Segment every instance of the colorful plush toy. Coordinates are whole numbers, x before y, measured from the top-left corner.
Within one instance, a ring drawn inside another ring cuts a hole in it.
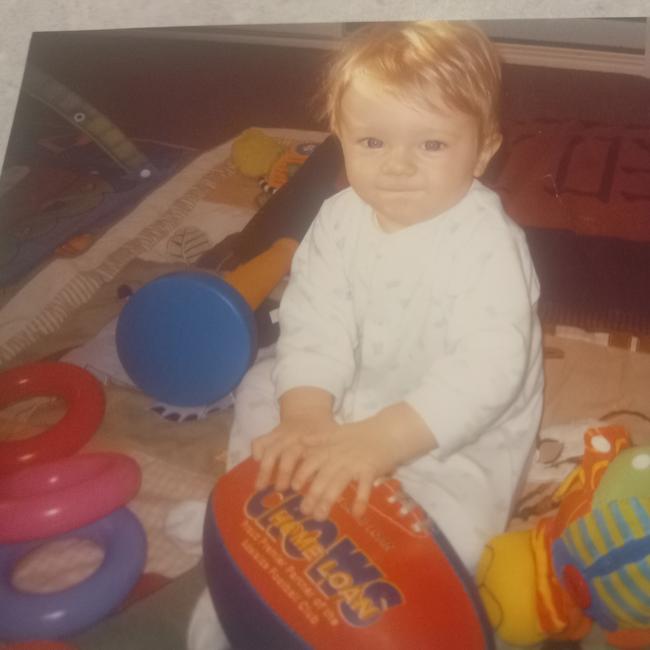
[[[622,427],[590,428],[585,434],[585,452],[581,465],[569,475],[553,497],[559,505],[556,514],[539,520],[534,529],[508,532],[493,539],[487,547],[480,562],[477,578],[480,592],[490,620],[498,635],[507,643],[520,646],[532,645],[549,638],[577,640],[587,636],[594,621],[605,631],[608,643],[617,648],[650,648],[650,447],[632,447],[628,433]]]
[[[244,175],[257,180],[260,187],[267,196],[275,193],[290,179],[316,148],[318,143],[308,142],[298,143],[289,147],[284,146],[276,139],[257,128],[249,128],[242,132],[233,142],[231,149],[231,159],[239,171]]]
[[[285,151],[271,166],[266,176],[259,181],[260,187],[266,192],[272,194],[276,193],[295,173],[300,166],[306,161],[316,147],[317,143],[298,143]]]

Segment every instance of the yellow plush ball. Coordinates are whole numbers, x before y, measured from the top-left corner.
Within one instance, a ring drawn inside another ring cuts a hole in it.
[[[535,598],[536,575],[531,542],[531,530],[524,530],[505,533],[493,538],[484,550],[477,571],[477,581],[479,592],[491,624],[500,638],[508,644],[519,646],[527,646],[539,643],[546,638],[538,619]]]
[[[258,129],[252,128],[246,130],[234,140],[231,149],[231,158],[238,169],[242,174],[254,178],[260,178],[267,174],[274,163],[284,151],[284,147],[273,138]]]

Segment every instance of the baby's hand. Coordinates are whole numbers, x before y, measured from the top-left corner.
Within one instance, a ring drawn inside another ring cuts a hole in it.
[[[284,418],[281,424],[270,433],[253,442],[253,456],[261,463],[256,488],[262,489],[270,483],[272,474],[277,464],[276,489],[283,490],[289,487],[297,491],[308,485],[301,507],[304,514],[319,520],[326,519],[332,506],[350,483],[356,483],[356,493],[352,509],[353,515],[359,517],[365,512],[375,480],[391,475],[398,466],[433,450],[437,445],[434,435],[416,412],[407,404],[400,402],[365,420],[342,425],[337,424],[331,416],[316,411],[309,417]]]
[[[313,434],[303,439],[302,461],[295,471],[290,486],[295,490],[300,490],[310,482],[301,507],[303,513],[319,520],[326,519],[332,506],[350,483],[356,483],[356,493],[351,513],[358,518],[365,512],[375,480],[391,474],[396,468],[399,458],[392,436],[384,436],[375,431],[365,423],[359,423],[340,425],[326,435]]]
[[[304,458],[304,453],[308,446],[305,441],[311,436],[318,436],[318,440],[325,439],[338,427],[331,415],[317,415],[286,418],[274,429],[269,433],[254,440],[252,444],[252,456],[261,463],[256,483],[256,489],[263,489],[270,484],[275,470],[274,486],[278,490],[284,490],[289,487],[297,465]]]
[[[434,435],[416,412],[407,403],[401,402],[384,409],[370,418],[353,423],[337,426],[327,435],[312,434],[303,438],[302,461],[294,473],[291,488],[301,490],[306,484],[310,483],[302,503],[303,514],[323,520],[327,517],[332,506],[340,496],[349,483],[356,482],[356,493],[352,509],[353,515],[359,517],[365,512],[375,480],[391,475],[398,466],[432,451],[437,445]]]

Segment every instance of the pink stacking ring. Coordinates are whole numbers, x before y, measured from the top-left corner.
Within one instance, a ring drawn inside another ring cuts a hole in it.
[[[61,397],[66,403],[67,409],[63,417],[49,429],[29,438],[16,440],[0,441],[0,476],[30,465],[71,455],[81,448],[93,435],[103,419],[105,404],[103,389],[98,380],[86,370],[71,364],[59,362],[43,362],[16,367],[0,374],[0,408],[25,399],[41,396]]]
[[[141,473],[138,464],[128,456],[118,453],[103,452],[82,454],[25,468],[0,478],[0,543],[12,543],[45,538],[75,529],[105,516],[125,504],[137,494],[140,485]]]

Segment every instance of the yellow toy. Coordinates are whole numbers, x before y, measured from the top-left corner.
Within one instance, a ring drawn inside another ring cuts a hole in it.
[[[285,149],[279,142],[259,129],[249,128],[240,134],[233,142],[231,148],[231,159],[241,173],[246,176],[257,179],[266,175],[276,161],[283,153]]]
[[[570,474],[554,495],[558,508],[556,514],[541,519],[533,529],[505,533],[493,539],[486,548],[480,562],[477,577],[480,593],[491,623],[502,640],[515,646],[530,646],[549,638],[577,640],[587,636],[594,621],[606,632],[607,642],[616,648],[650,648],[650,447],[632,447],[628,433],[622,427],[590,428],[585,434],[585,451],[581,465]]]
[[[256,179],[265,193],[272,194],[285,184],[310,155],[316,147],[318,143],[299,143],[289,147],[284,146],[274,138],[256,128],[249,128],[234,140],[231,149],[231,159],[239,171],[245,176]]]

